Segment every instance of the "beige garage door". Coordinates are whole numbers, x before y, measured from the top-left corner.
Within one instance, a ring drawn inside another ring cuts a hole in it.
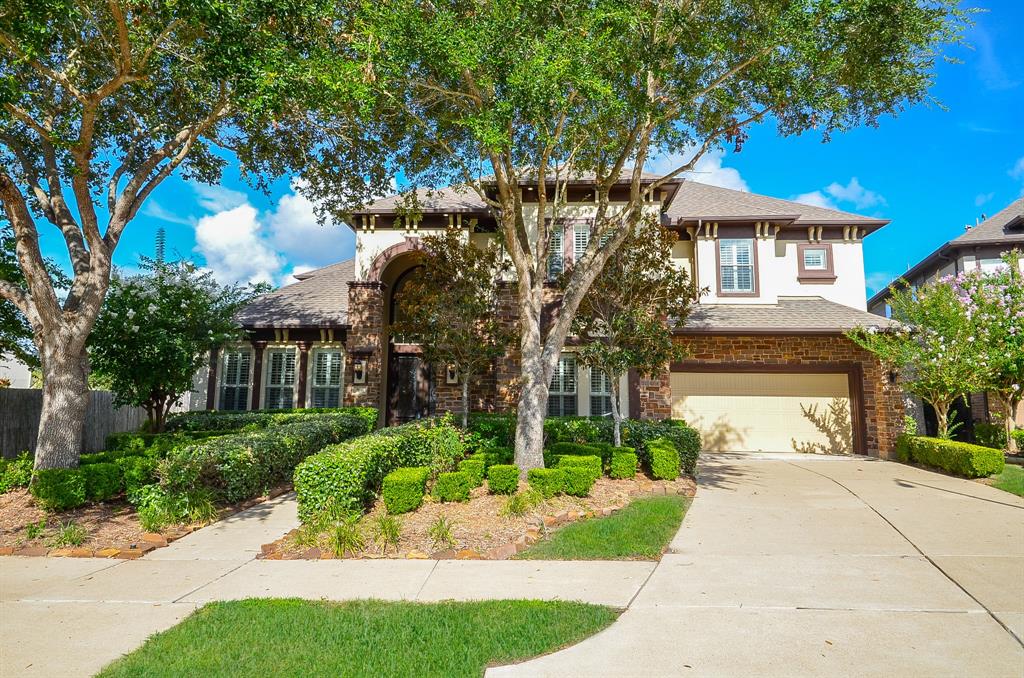
[[[849,453],[853,450],[848,378],[847,374],[729,373],[675,372],[671,374],[673,417],[684,419],[702,432],[705,451],[739,451]]]

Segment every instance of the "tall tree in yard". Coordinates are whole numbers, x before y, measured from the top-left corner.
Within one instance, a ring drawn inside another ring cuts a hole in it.
[[[31,326],[44,378],[43,406],[35,459],[37,468],[77,466],[88,391],[86,343],[108,288],[114,252],[126,228],[155,189],[176,170],[189,179],[216,183],[226,162],[220,151],[234,152],[246,174],[262,187],[270,177],[329,157],[332,172],[339,175],[354,167],[335,124],[360,101],[358,85],[362,72],[347,56],[343,35],[345,16],[336,3],[325,0],[288,0],[284,2],[201,0],[138,2],[123,0],[7,0],[0,11],[0,201],[15,235],[17,262],[26,284],[0,279],[0,295],[18,309]],[[51,224],[63,237],[74,276],[62,300],[47,272],[39,242],[41,226]],[[330,96],[332,120],[307,114]],[[352,170],[362,180],[375,174]]]
[[[926,98],[940,46],[958,40],[964,20],[955,0],[809,0],[805,2],[731,0],[691,3],[656,0],[396,0],[361,4],[353,30],[353,43],[361,52],[380,110],[379,124],[356,145],[387,156],[387,162],[419,186],[461,182],[475,192],[494,212],[516,277],[521,373],[516,436],[516,462],[524,469],[542,466],[543,426],[551,378],[580,304],[605,264],[642,223],[646,204],[668,180],[692,169],[706,151],[727,144],[739,149],[751,124],[773,119],[780,134],[789,135],[816,129],[828,136],[897,112]],[[570,203],[565,181],[584,175],[594,180],[588,200],[592,236],[577,264],[550,297],[547,266],[554,224],[580,203]],[[655,155],[679,158],[674,168],[646,184],[641,171]],[[536,195],[536,210],[523,212],[522,190]],[[393,146],[378,144],[383,129],[402,140]],[[629,197],[613,202],[609,195],[624,186]],[[541,325],[543,307],[552,308],[551,324]],[[313,184],[327,186],[331,177],[313,177]]]
[[[487,370],[495,359],[505,354],[512,337],[508,327],[498,318],[499,287],[510,268],[495,243],[479,248],[457,230],[449,228],[444,234],[424,237],[417,255],[419,270],[402,286],[400,304],[404,316],[391,328],[395,334],[413,335],[422,347],[426,361],[443,367],[450,366],[456,370],[461,388],[462,420],[464,428],[468,423],[470,384]]]
[[[685,270],[676,267],[672,260],[672,249],[677,234],[657,226],[641,227],[624,240],[619,253],[608,261],[584,298],[577,312],[573,328],[581,343],[576,349],[577,358],[583,364],[606,375],[609,381],[615,446],[621,445],[621,406],[620,379],[632,367],[642,374],[651,375],[663,370],[670,361],[682,359],[686,352],[684,346],[673,341],[672,326],[684,322],[696,297],[696,291]]]

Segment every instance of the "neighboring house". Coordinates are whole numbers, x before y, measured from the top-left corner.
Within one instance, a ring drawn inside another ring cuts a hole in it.
[[[869,300],[867,310],[881,316],[891,316],[888,300],[891,295],[890,287],[898,281],[904,281],[914,287],[951,275],[974,270],[989,272],[1003,264],[1002,255],[1014,249],[1024,251],[1024,196],[1010,203],[1007,207],[973,227],[968,226],[963,234],[941,246]],[[959,421],[970,427],[974,421],[988,421],[990,416],[990,403],[987,394],[973,394],[967,404],[959,402],[956,406]],[[918,403],[914,413],[922,430],[935,434],[935,418],[931,409]],[[1024,403],[1014,415],[1017,426],[1024,426]],[[1024,272],[1024,256],[1019,263]]]
[[[12,357],[0,358],[0,380],[8,380],[10,388],[30,388],[31,384],[31,371],[29,367],[20,361]]]
[[[631,372],[624,380],[624,413],[639,418],[682,417],[699,428],[711,450],[787,451],[813,449],[888,455],[902,420],[902,400],[894,379],[873,357],[842,336],[855,326],[887,327],[888,320],[866,313],[862,239],[888,222],[875,219],[677,179],[662,186],[644,208],[679,235],[672,257],[709,291],[684,326],[675,328],[677,339],[689,348],[689,358],[648,379]],[[419,195],[419,218],[404,217],[396,197],[381,199],[353,215],[356,246],[354,259],[296,276],[300,281],[259,298],[239,316],[253,341],[216,352],[211,363],[207,406],[218,410],[363,404],[380,407],[384,424],[459,409],[459,386],[445,366],[424,365],[418,345],[390,335],[389,326],[401,313],[401,289],[414,271],[421,236],[454,226],[475,242],[495,238],[496,221],[482,202],[469,191],[446,189]],[[608,379],[575,363],[571,340],[551,383],[550,415],[609,415]],[[562,229],[555,229],[550,272],[556,274],[586,250],[594,211],[592,179],[582,178],[570,184]],[[507,412],[516,405],[517,351],[512,350],[470,389],[473,409]],[[517,321],[512,285],[502,285],[501,313],[507,323]],[[537,209],[532,189],[523,187],[524,210]],[[626,200],[627,181],[613,189],[612,200]]]

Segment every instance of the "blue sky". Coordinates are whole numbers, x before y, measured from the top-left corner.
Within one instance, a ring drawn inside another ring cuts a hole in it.
[[[933,96],[945,106],[919,106],[881,122],[879,128],[862,128],[836,137],[827,145],[816,135],[781,138],[769,122],[754,129],[740,154],[717,153],[702,160],[694,179],[783,198],[807,201],[892,220],[891,224],[865,240],[865,261],[869,295],[983,215],[991,215],[1024,193],[1024,50],[1020,50],[1020,36],[1024,31],[1024,3],[1019,0],[983,0],[976,4],[988,8],[967,36],[973,48],[957,47],[949,54],[964,61],[960,64],[939,63]],[[289,282],[291,273],[340,261],[353,253],[354,236],[346,226],[317,224],[310,204],[293,190],[294,177],[277,180],[269,197],[246,187],[232,165],[218,187],[194,185],[173,177],[156,190],[140,214],[128,227],[114,258],[117,265],[131,269],[141,254],[151,255],[156,228],[165,226],[169,251],[210,267],[224,282],[266,279],[278,284]],[[67,259],[58,233],[51,229],[42,235],[43,250],[60,261]]]

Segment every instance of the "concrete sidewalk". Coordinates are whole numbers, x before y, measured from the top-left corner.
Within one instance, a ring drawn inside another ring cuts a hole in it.
[[[697,497],[670,549],[629,609],[609,629],[571,648],[523,664],[488,670],[487,676],[1004,676],[1018,678],[1024,674],[1021,616],[1024,611],[1024,500],[986,486],[892,463],[862,459],[719,455],[703,461]]]

